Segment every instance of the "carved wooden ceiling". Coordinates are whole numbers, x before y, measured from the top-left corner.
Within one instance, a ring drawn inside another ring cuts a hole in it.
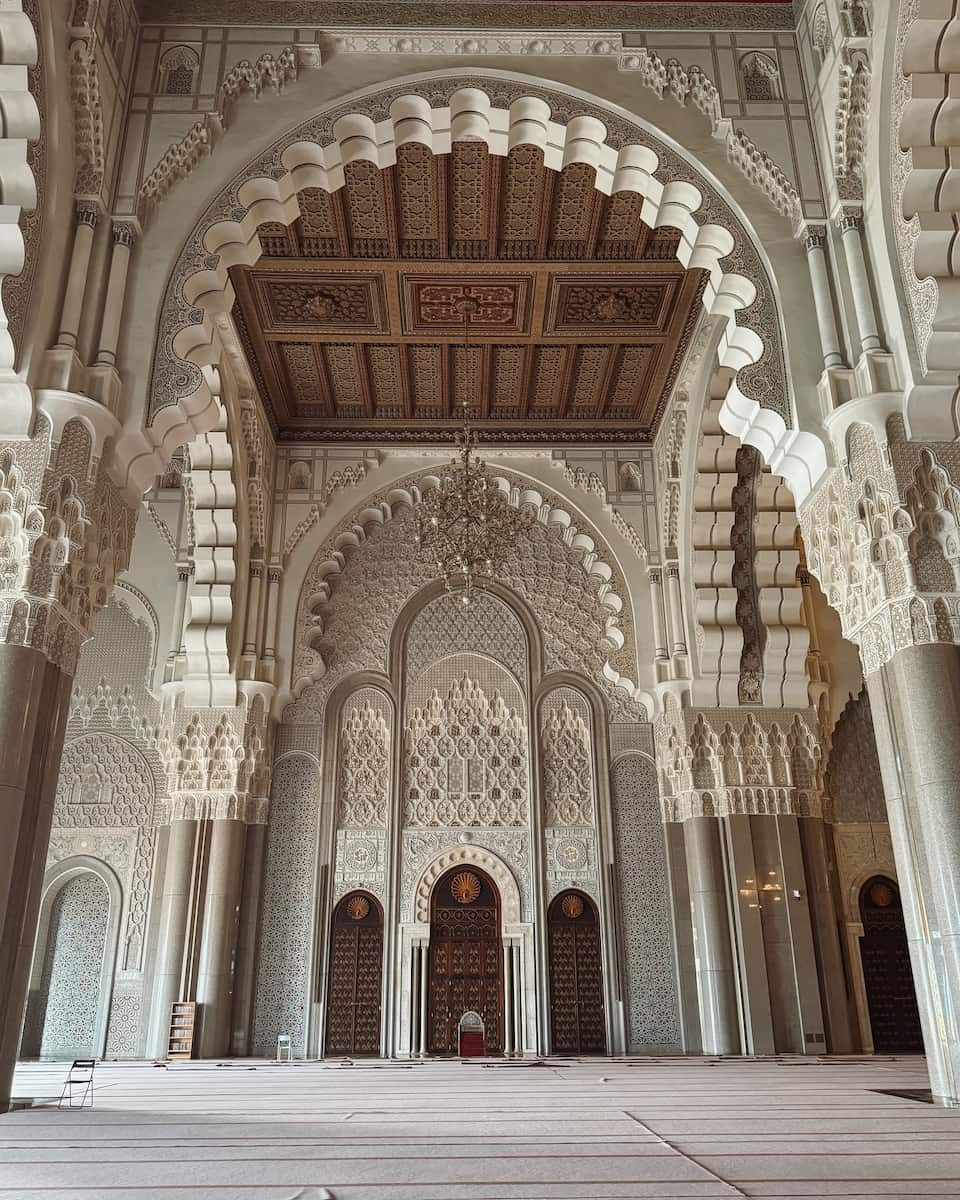
[[[545,168],[539,150],[518,146],[506,158],[490,155],[482,142],[458,142],[450,155],[435,156],[417,143],[400,148],[396,166],[381,170],[364,161],[347,166],[345,187],[333,194],[312,188],[300,194],[301,216],[290,226],[261,226],[262,257],[253,268],[232,268],[236,324],[260,389],[280,437],[313,440],[440,441],[451,437],[465,399],[486,442],[641,441],[651,437],[699,315],[704,272],[685,272],[675,257],[679,233],[648,228],[641,219],[642,199],[629,192],[606,198],[594,189],[592,169],[576,163],[557,173]]]

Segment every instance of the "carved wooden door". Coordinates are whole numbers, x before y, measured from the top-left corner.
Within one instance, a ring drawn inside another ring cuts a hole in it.
[[[344,897],[337,905],[333,916],[327,1006],[326,1054],[355,1057],[380,1055],[383,924],[382,910],[374,897],[362,892],[353,892]]]
[[[922,1053],[922,1038],[902,909],[898,888],[892,880],[878,877],[865,883],[860,896],[861,918],[864,932],[860,942],[861,955],[874,1048],[879,1053]]]
[[[606,1044],[600,929],[596,910],[590,898],[576,891],[567,891],[556,897],[550,907],[548,917],[551,1014],[551,1049],[554,1054],[573,1055],[605,1054]]]
[[[459,1024],[464,1012],[478,1012],[484,1021],[487,1054],[502,1053],[503,1008],[502,955],[498,892],[487,876],[475,868],[455,868],[438,881],[433,892],[429,954],[428,1053],[439,1055],[457,1055]]]

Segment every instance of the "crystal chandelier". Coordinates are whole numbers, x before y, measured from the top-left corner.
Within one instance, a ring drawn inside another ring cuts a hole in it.
[[[491,578],[511,549],[524,522],[523,515],[511,506],[487,471],[487,464],[477,456],[478,438],[470,423],[469,406],[463,402],[463,425],[456,438],[458,452],[450,464],[442,469],[436,486],[423,494],[416,508],[416,542],[420,556],[431,561],[449,593],[468,606],[478,581]]]

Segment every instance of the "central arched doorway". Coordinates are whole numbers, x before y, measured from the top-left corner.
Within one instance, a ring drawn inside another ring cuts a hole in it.
[[[860,912],[863,931],[860,947],[874,1053],[923,1053],[923,1042],[899,889],[894,881],[882,876],[867,880],[860,892]]]
[[[342,897],[333,914],[327,1007],[326,1054],[356,1057],[372,1057],[380,1055],[383,927],[383,911],[377,899],[364,891],[354,891]]]
[[[454,1055],[459,1053],[460,1021],[466,1012],[478,1013],[484,1024],[486,1054],[501,1054],[503,1049],[503,1006],[502,947],[499,892],[487,873],[472,867],[454,867],[438,880],[431,897],[427,1052],[433,1055]]]
[[[554,1054],[571,1055],[592,1055],[606,1053],[606,1041],[600,930],[598,913],[592,900],[583,892],[568,890],[555,897],[548,911],[551,1021],[551,1049]]]

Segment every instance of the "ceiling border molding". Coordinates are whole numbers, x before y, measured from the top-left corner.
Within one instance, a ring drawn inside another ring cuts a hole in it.
[[[136,0],[140,25],[198,25],[299,26],[343,26],[389,25],[394,14],[397,28],[447,28],[450,20],[450,5],[436,0],[420,0],[416,4],[363,0]],[[505,0],[461,0],[457,9],[461,22],[477,29],[516,28],[519,14],[529,27],[546,29],[653,30],[686,28],[690,19],[689,4],[673,2],[584,2],[565,0],[531,0],[530,4]],[[744,3],[716,2],[699,5],[700,28],[707,30],[792,31],[797,27],[792,5],[786,0],[775,2],[756,0]]]
[[[149,428],[129,432],[117,447],[117,469],[131,481],[154,476],[177,444],[206,428],[215,416],[209,375],[222,350],[213,318],[233,307],[230,266],[255,263],[261,255],[257,227],[268,220],[288,223],[298,215],[297,192],[307,186],[342,187],[345,162],[365,160],[384,167],[396,159],[396,145],[417,141],[443,154],[455,139],[478,138],[500,155],[523,143],[539,146],[553,170],[581,160],[595,167],[598,191],[632,190],[644,196],[650,224],[674,227],[684,234],[678,255],[684,266],[709,272],[703,307],[725,318],[726,329],[718,347],[719,362],[737,373],[725,402],[724,417],[735,434],[757,446],[774,469],[787,478],[799,503],[826,470],[826,452],[819,437],[794,428],[776,296],[760,252],[726,197],[703,176],[702,170],[642,124],[602,105],[595,97],[539,86],[539,81],[492,70],[488,74],[432,72],[343,101],[283,135],[224,187],[195,226],[171,272],[162,309],[149,393]]]

